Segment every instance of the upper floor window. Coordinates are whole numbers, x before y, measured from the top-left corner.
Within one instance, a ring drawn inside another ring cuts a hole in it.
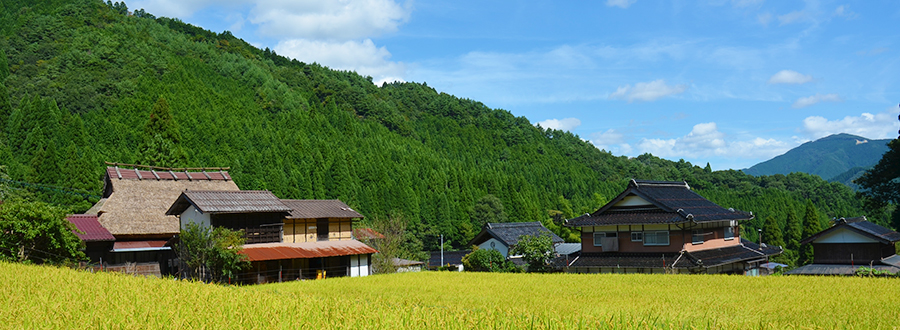
[[[643,233],[644,245],[647,246],[665,246],[670,244],[669,239],[669,231],[646,231]]]
[[[643,240],[643,232],[631,232],[631,241],[634,242],[642,242]]]
[[[704,236],[703,230],[699,229],[696,229],[692,231],[692,243],[695,244],[702,244],[704,241],[703,235]]]
[[[726,240],[730,240],[734,239],[734,227],[728,226],[730,227],[725,227],[724,234],[724,239]]]
[[[594,232],[593,237],[593,245],[596,246],[602,246],[602,238],[616,238],[617,236],[617,232]]]

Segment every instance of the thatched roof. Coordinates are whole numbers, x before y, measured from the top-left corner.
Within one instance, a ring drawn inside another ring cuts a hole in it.
[[[222,190],[235,191],[240,190],[227,174],[214,176],[208,176],[201,173],[197,175],[192,174],[190,180],[186,174],[183,178],[166,177],[159,175],[160,179],[153,175],[131,176],[117,175],[127,171],[120,168],[107,167],[106,187],[107,199],[95,208],[99,216],[99,222],[114,235],[147,236],[173,235],[179,232],[179,220],[174,216],[167,216],[166,212],[172,204],[184,190]]]

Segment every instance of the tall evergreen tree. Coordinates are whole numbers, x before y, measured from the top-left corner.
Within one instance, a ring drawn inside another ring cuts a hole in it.
[[[472,222],[480,228],[487,223],[499,223],[508,222],[508,217],[505,212],[503,204],[499,198],[491,194],[489,194],[481,197],[476,203],[471,211],[471,216]]]
[[[811,200],[807,200],[805,214],[803,222],[803,228],[802,235],[804,238],[809,237],[821,231],[822,230],[817,211],[815,206]],[[813,248],[811,244],[805,244],[800,247],[799,263],[803,265],[812,263],[814,254]]]
[[[182,165],[186,162],[186,154],[179,143],[181,138],[177,125],[169,107],[168,103],[164,98],[160,97],[153,107],[147,123],[145,127],[145,136],[139,148],[140,156],[140,163],[148,165],[167,167],[174,167]]]
[[[770,246],[779,246],[783,247],[785,246],[783,238],[782,230],[778,222],[775,217],[770,216],[765,219],[762,233],[761,242],[766,244]]]
[[[799,241],[802,240],[802,224],[800,220],[797,216],[793,209],[789,209],[787,215],[786,219],[785,242],[788,249],[794,250],[798,249],[799,245]]]

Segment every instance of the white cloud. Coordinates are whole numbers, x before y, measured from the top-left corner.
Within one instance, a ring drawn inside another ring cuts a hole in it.
[[[848,133],[872,139],[881,139],[896,138],[900,124],[897,117],[897,112],[892,108],[884,112],[876,114],[867,113],[863,113],[858,116],[847,116],[842,119],[830,120],[820,116],[810,116],[803,120],[803,127],[800,131],[811,139],[816,139],[830,135],[840,133]]]
[[[818,94],[812,96],[799,98],[798,100],[793,103],[792,108],[802,108],[810,106],[820,102],[839,102],[843,101],[838,94],[820,94],[816,93]]]
[[[784,25],[793,23],[805,20],[809,18],[809,15],[804,11],[794,11],[787,14],[782,15],[778,16],[778,18],[780,25]]]
[[[275,47],[276,53],[308,63],[316,62],[334,69],[355,71],[362,75],[373,76],[374,82],[378,85],[385,81],[402,81],[406,73],[406,65],[401,62],[389,62],[391,55],[384,47],[377,47],[371,40],[367,39],[361,42],[351,41],[341,42],[313,41],[302,39],[294,39],[280,42]]]
[[[612,7],[619,7],[624,9],[635,3],[638,0],[607,0],[605,5]]]
[[[770,78],[768,82],[770,84],[803,84],[812,81],[813,79],[811,76],[802,74],[798,72],[791,70],[781,70]]]
[[[550,119],[539,122],[537,124],[546,129],[548,128],[558,130],[566,131],[570,131],[576,128],[581,125],[581,121],[576,118],[565,118],[563,119]]]
[[[270,0],[258,2],[249,15],[249,21],[259,25],[259,32],[265,35],[280,37],[322,40],[353,40],[372,37],[396,31],[398,26],[408,21],[411,13],[411,6],[400,4],[390,0],[354,0],[332,1],[308,0]]]
[[[773,17],[771,13],[763,13],[757,15],[757,20],[761,25],[766,26],[770,23],[773,18]]]
[[[838,6],[834,12],[834,16],[843,17],[847,19],[852,19],[858,17],[858,14],[850,10],[849,11],[849,6],[841,5],[842,6]]]
[[[663,97],[682,93],[687,90],[688,86],[684,84],[671,86],[666,84],[664,80],[661,79],[649,82],[636,83],[634,87],[627,85],[617,88],[617,90],[609,95],[609,99],[626,99],[630,102],[635,100],[642,101],[653,101]]]
[[[785,152],[790,149],[787,142],[757,137],[742,141],[727,141],[727,135],[719,131],[715,122],[696,124],[690,133],[685,136],[674,139],[642,139],[638,144],[637,148],[640,153],[651,153],[657,157],[678,158],[690,158],[719,156],[731,158],[754,159],[767,159]]]
[[[613,152],[627,153],[631,151],[630,145],[626,144],[624,135],[614,129],[609,129],[604,132],[595,132],[590,135],[590,142],[598,148],[601,149]],[[626,150],[621,149],[628,149]]]

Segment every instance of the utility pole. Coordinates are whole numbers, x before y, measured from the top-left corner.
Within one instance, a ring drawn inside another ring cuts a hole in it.
[[[443,238],[443,234],[440,235],[441,249],[441,267],[444,266],[444,262],[443,245],[444,243]]]

